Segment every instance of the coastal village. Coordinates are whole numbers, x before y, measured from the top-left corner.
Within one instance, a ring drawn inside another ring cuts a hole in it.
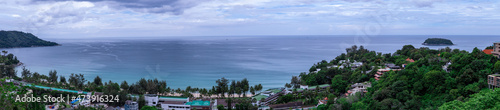
[[[306,100],[290,101],[286,101],[286,103],[282,103],[287,94],[293,96],[311,94],[325,93],[330,94],[334,85],[328,83],[324,84],[309,85],[302,83],[294,83],[293,78],[291,83],[282,88],[273,88],[257,93],[249,94],[241,96],[237,94],[222,93],[222,97],[216,93],[208,96],[204,96],[199,93],[190,97],[186,97],[181,94],[164,94],[160,93],[154,94],[127,94],[128,100],[125,101],[124,105],[112,106],[106,103],[100,102],[99,103],[93,102],[91,96],[104,96],[104,92],[73,90],[50,87],[36,85],[29,83],[24,80],[18,80],[7,77],[4,80],[2,85],[9,84],[13,84],[16,86],[29,86],[50,91],[59,91],[65,93],[82,94],[88,96],[74,99],[64,103],[55,103],[44,105],[46,110],[73,109],[78,109],[82,107],[88,107],[96,109],[117,110],[141,110],[138,100],[142,96],[145,102],[144,106],[148,106],[154,109],[173,110],[202,110],[241,109],[236,106],[245,103],[249,103],[258,110],[319,110],[321,106],[332,103],[328,101],[337,101],[342,98],[347,99],[351,97],[363,97],[372,87],[372,82],[378,82],[389,74],[393,74],[395,72],[404,70],[409,65],[417,61],[417,59],[406,58],[400,66],[394,63],[385,63],[381,66],[373,66],[368,68],[374,68],[370,70],[363,70],[362,74],[375,73],[368,78],[375,80],[353,83],[349,83],[345,91],[334,97],[328,96],[324,96],[320,97],[312,103],[304,102]],[[340,60],[334,64],[327,65],[323,68],[313,68],[306,74],[301,74],[301,76],[319,74],[324,71],[334,68],[343,70],[348,69],[352,71],[366,68],[366,62],[346,59]],[[488,88],[492,89],[500,87],[500,74],[496,73],[487,76],[487,80]],[[500,43],[494,43],[493,46],[482,51],[486,54],[500,58]],[[452,71],[451,65],[455,62],[447,62],[442,66],[442,71],[448,72]],[[239,102],[234,100],[239,98],[247,98],[252,100],[249,102]],[[50,83],[47,79],[38,79],[39,82]],[[238,98],[228,99],[229,95],[230,96],[238,96]],[[33,90],[28,90],[27,94],[32,94]]]

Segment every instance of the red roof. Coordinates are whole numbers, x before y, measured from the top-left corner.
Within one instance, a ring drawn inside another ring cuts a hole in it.
[[[407,58],[406,61],[413,62],[415,62],[413,59]]]
[[[491,55],[493,50],[494,49],[486,49],[482,51],[485,53]]]

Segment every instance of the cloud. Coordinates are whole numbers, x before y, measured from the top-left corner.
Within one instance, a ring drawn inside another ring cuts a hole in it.
[[[412,4],[418,7],[433,7],[433,4],[437,2],[441,2],[444,0],[412,0],[412,2],[411,0]]]
[[[199,4],[200,3],[209,1],[211,0],[73,0],[76,1],[80,1],[98,3],[104,3],[108,5],[112,6],[116,8],[123,9],[121,8],[133,9],[134,11],[152,13],[169,13],[177,15],[182,14],[184,10],[195,6]],[[58,1],[56,2],[65,1],[74,1],[72,0],[34,0],[35,2],[39,1],[43,2],[44,1],[53,1],[51,2]]]

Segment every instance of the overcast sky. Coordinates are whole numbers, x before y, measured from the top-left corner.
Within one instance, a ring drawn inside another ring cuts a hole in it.
[[[464,1],[456,0],[330,0],[71,0],[0,0],[0,30],[16,30],[33,33],[38,36],[44,38],[98,37],[130,37],[153,36],[221,36],[244,35],[353,35],[357,34],[378,35],[500,35],[500,5],[498,0],[468,0]]]

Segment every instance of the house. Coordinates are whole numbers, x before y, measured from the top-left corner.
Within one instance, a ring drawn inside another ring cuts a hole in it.
[[[378,69],[376,74],[374,75],[376,80],[380,80],[379,79],[383,74],[388,72],[391,71],[399,71],[402,69],[392,69],[388,67],[387,67],[383,69]]]
[[[408,58],[405,60],[411,63],[416,62],[412,59]]]
[[[306,89],[310,86],[306,85],[300,85],[300,88],[302,89]]]
[[[450,72],[451,70],[451,68],[449,66],[453,63],[449,62],[447,63],[443,66],[442,65],[442,69],[446,71],[446,72]]]
[[[493,47],[493,51],[491,52],[493,56],[497,56],[495,57],[500,58],[500,42],[495,42],[497,43],[494,43]]]
[[[487,49],[483,50],[484,53],[490,55],[492,55],[492,52],[495,50],[491,49]]]
[[[326,105],[328,101],[328,97],[325,97],[325,98],[318,100],[318,102],[317,106],[324,104]]]
[[[139,108],[139,106],[137,102],[129,100],[128,99],[125,103],[124,108],[126,110],[139,110],[138,106]]]
[[[161,104],[161,108],[164,110],[191,110],[191,105],[186,105],[186,102],[180,101],[166,101],[159,103]]]
[[[362,83],[356,83],[352,85],[351,86],[352,89],[348,90],[351,92],[349,95],[353,95],[359,92],[365,93],[367,92],[367,88],[370,87],[371,87],[371,83],[369,82],[364,82]]]
[[[297,101],[299,102],[291,102],[283,104],[278,104],[270,105],[268,106],[274,110],[284,110],[297,109],[302,108],[303,104],[301,101]]]
[[[362,66],[364,64],[361,62],[353,62],[351,65],[352,68],[357,68]]]
[[[386,67],[390,68],[391,69],[401,69],[401,67],[400,66],[396,66],[396,65],[392,63],[388,63],[387,65],[386,63]]]
[[[147,94],[143,96],[145,97],[144,98],[146,102],[146,105],[151,106],[156,106],[158,103],[159,99],[157,95],[153,94]]]
[[[497,74],[488,75],[488,86],[491,90],[492,89],[500,87],[500,74],[496,73]]]

